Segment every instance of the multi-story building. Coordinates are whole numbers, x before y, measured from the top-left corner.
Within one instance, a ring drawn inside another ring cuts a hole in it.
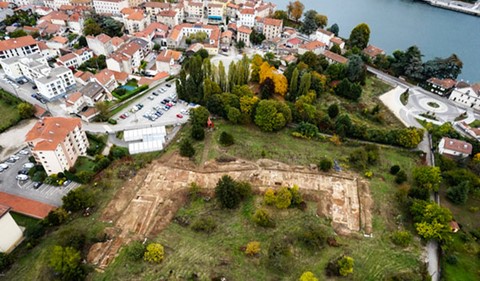
[[[219,23],[223,23],[225,22],[226,10],[226,4],[224,3],[209,3],[207,6],[207,15],[209,23],[217,24]]]
[[[93,0],[93,5],[96,13],[99,14],[119,15],[121,14],[121,10],[128,7],[128,0]]]
[[[131,74],[138,71],[142,61],[148,53],[148,49],[149,43],[143,39],[135,38],[124,44],[116,51],[109,56],[106,61],[108,69],[119,72],[125,72]]]
[[[466,108],[472,108],[480,111],[480,83],[470,85],[464,82],[459,82],[456,87],[452,92],[449,97],[449,99],[461,105]]]
[[[82,129],[82,124],[80,118],[49,117],[45,117],[37,122],[30,131],[26,134],[26,141],[31,150],[35,160],[43,166],[48,175],[56,174],[68,170],[73,167],[78,157],[86,155],[86,151],[89,145],[87,137],[85,133]]]
[[[206,43],[201,43],[202,46],[212,55],[218,54],[219,43],[220,39],[220,30],[218,26],[210,25],[195,24],[183,23],[185,24],[176,25],[168,37],[167,42],[168,47],[173,48],[179,47],[183,37],[187,37],[193,34],[200,32],[204,32],[207,34],[208,38]]]
[[[254,27],[255,23],[255,10],[250,8],[245,8],[241,10],[239,16],[239,21],[238,25],[246,26],[250,28]]]
[[[243,41],[245,43],[245,47],[249,47],[251,46],[250,37],[251,32],[252,34],[252,29],[248,27],[244,26],[240,26],[237,30],[237,42]]]
[[[204,4],[202,3],[190,1],[185,1],[184,4],[185,15],[185,19],[189,22],[196,22],[202,19],[204,14]]]
[[[156,68],[157,72],[161,72],[163,71],[167,72],[171,74],[172,70],[173,67],[178,66],[179,62],[180,61],[182,57],[182,53],[177,51],[171,50],[162,50],[156,59]]]
[[[107,56],[113,53],[114,49],[112,45],[112,39],[111,37],[103,33],[96,36],[97,37],[90,36],[90,35],[86,37],[87,43],[89,48],[93,51],[96,56],[103,55]]]
[[[39,43],[31,36],[24,36],[22,37],[16,38],[0,41],[0,59],[15,57],[23,57],[32,54],[36,53],[40,53],[40,50],[37,43]]]
[[[57,64],[61,66],[63,65],[64,66],[73,69],[75,69],[88,60],[93,57],[93,52],[87,48],[83,48],[62,56],[57,59]]]
[[[150,17],[144,15],[143,10],[140,9],[124,8],[121,12],[125,27],[129,34],[133,34],[137,32],[143,31],[150,23]]]
[[[55,68],[51,69],[47,74],[41,77],[34,79],[34,83],[35,83],[41,96],[48,100],[53,100],[66,95],[67,93],[75,88],[76,84],[72,71],[68,68],[62,66]]]
[[[264,19],[263,28],[263,33],[265,36],[266,40],[271,40],[281,34],[283,26],[283,20],[276,19],[270,18],[266,18]]]
[[[175,11],[171,10],[164,10],[166,11],[162,11],[157,14],[156,19],[157,21],[166,25],[171,29],[172,28],[179,24],[179,13]]]

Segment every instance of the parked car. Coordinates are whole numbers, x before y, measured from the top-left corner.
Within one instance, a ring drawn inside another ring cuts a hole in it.
[[[17,174],[21,174],[26,175],[28,174],[28,169],[22,169],[18,171]]]
[[[29,179],[28,175],[20,174],[16,176],[16,179],[20,181],[25,181]]]
[[[125,114],[123,114],[119,116],[121,119],[126,119],[126,118]]]
[[[2,168],[0,168],[0,173],[4,171],[4,169]]]
[[[167,111],[171,108],[170,107],[169,108],[166,104],[163,108],[163,109]]]
[[[28,155],[30,152],[28,150],[24,149],[25,150],[20,150],[18,153],[22,155]]]
[[[16,162],[16,160],[12,158],[10,158],[6,160],[7,163],[11,163],[12,164]]]
[[[153,96],[149,96],[148,99],[150,100],[154,100],[155,97]]]
[[[186,109],[182,109],[180,112],[185,115],[188,115],[189,113]]]
[[[183,115],[181,114],[177,114],[176,117],[179,118],[183,118]]]
[[[15,160],[19,160],[21,158],[19,156],[15,155],[11,155],[10,158]]]
[[[35,86],[32,86],[32,89],[35,90],[37,89],[37,86],[33,85]]]
[[[1,165],[0,163],[0,168],[4,169],[4,170],[9,168],[9,165],[8,165],[4,163],[2,163]]]
[[[38,189],[42,184],[42,182],[34,182],[33,184],[33,188],[36,189]]]
[[[26,169],[30,169],[34,167],[35,164],[30,162],[26,163],[22,166],[22,167]]]
[[[156,92],[152,92],[152,95],[157,96],[160,94]]]
[[[165,86],[170,88],[172,86],[170,84],[166,84]]]
[[[68,186],[71,182],[71,180],[66,180],[63,184],[64,186]]]

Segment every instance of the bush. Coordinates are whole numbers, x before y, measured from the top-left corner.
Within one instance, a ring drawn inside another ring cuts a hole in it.
[[[71,227],[65,229],[61,229],[59,232],[57,241],[60,246],[65,247],[70,247],[77,250],[82,251],[85,245],[86,240],[86,236],[83,230]]]
[[[328,107],[328,114],[331,119],[333,119],[337,117],[339,113],[339,108],[337,104],[333,104]]]
[[[120,159],[130,154],[128,148],[124,147],[120,147],[115,145],[113,145],[110,150],[109,154],[109,158],[113,160],[118,159]]]
[[[265,209],[261,208],[262,209],[257,209],[254,215],[253,216],[253,220],[258,226],[267,227],[275,227],[275,223],[269,213]]]
[[[238,182],[236,183],[237,189],[241,199],[243,200],[251,196],[252,194],[252,188],[250,183],[245,181],[241,181],[243,182]]]
[[[155,263],[160,263],[164,258],[164,248],[161,244],[157,243],[150,243],[146,248],[146,250],[144,254],[144,260],[148,262]]]
[[[93,178],[95,174],[94,172],[90,171],[81,171],[77,173],[76,176],[78,179],[80,183],[85,184],[89,183]]]
[[[181,142],[180,147],[180,155],[183,157],[193,157],[195,154],[195,150],[193,146],[189,140],[187,139],[185,139]]]
[[[234,139],[232,135],[224,131],[220,134],[219,143],[223,146],[229,146],[234,144]]]
[[[400,184],[401,184],[407,181],[407,175],[405,171],[401,170],[396,174],[395,181],[395,183]]]
[[[256,241],[253,241],[248,243],[245,250],[245,254],[249,256],[255,256],[259,253],[261,248],[259,247],[261,246],[260,242]]]
[[[332,169],[333,165],[333,161],[330,161],[332,160],[326,158],[322,158],[319,163],[318,167],[321,171],[326,172],[330,171]]]
[[[233,180],[230,176],[224,175],[217,183],[215,190],[215,195],[218,200],[223,208],[227,208],[231,209],[236,208],[242,199],[242,195],[240,189],[239,191],[238,183]]]
[[[265,191],[264,196],[264,203],[268,205],[273,205],[276,201],[275,191],[271,188],[269,188]]]
[[[299,280],[300,281],[318,281],[318,277],[317,279],[314,274],[311,272],[304,272],[301,276]]]
[[[108,167],[111,163],[110,159],[107,157],[102,157],[96,164],[94,167],[94,171],[97,172],[101,171]]]
[[[391,166],[390,170],[390,174],[394,175],[398,175],[397,174],[400,170],[400,166],[398,165],[395,165]]]
[[[191,137],[194,139],[199,141],[204,140],[205,136],[205,133],[204,129],[201,125],[194,123],[196,124],[193,124],[191,132]]]
[[[458,263],[458,258],[454,255],[449,255],[446,257],[446,261],[448,264],[455,265]]]
[[[291,202],[290,206],[294,207],[298,207],[303,201],[302,195],[301,194],[297,185],[295,185],[291,188],[288,188],[288,189],[291,194]]]
[[[298,240],[302,243],[309,249],[314,250],[318,250],[323,248],[327,244],[327,240],[329,236],[329,230],[325,226],[317,224],[308,224],[304,225],[302,229],[298,235]]]
[[[413,238],[410,232],[406,231],[396,231],[391,235],[391,239],[394,244],[398,246],[405,247],[409,246]]]
[[[76,212],[84,209],[88,207],[92,207],[94,203],[94,197],[92,192],[88,190],[84,187],[80,187],[70,191],[67,195],[62,198],[63,208],[67,211]]]
[[[342,258],[338,260],[337,265],[338,263],[339,273],[342,276],[346,276],[352,273],[353,273],[354,259],[348,256],[343,256]]]
[[[470,190],[469,182],[462,182],[456,186],[452,186],[447,189],[447,198],[452,202],[455,204],[461,205],[465,204],[468,198],[469,188]]]
[[[60,207],[61,208],[58,208],[49,212],[47,216],[42,222],[47,225],[50,226],[56,226],[60,225],[66,221],[68,217],[68,213],[66,212],[64,208]]]
[[[292,195],[291,193],[287,187],[283,187],[279,189],[276,194],[275,206],[279,209],[285,209],[291,206]]]
[[[145,250],[145,245],[144,245],[139,241],[134,241],[127,245],[125,250],[128,260],[133,261],[140,261],[144,256]]]
[[[13,262],[13,260],[9,254],[7,254],[0,252],[0,273],[6,270]]]
[[[284,272],[291,268],[291,255],[290,244],[286,239],[282,239],[274,238],[270,244],[268,250],[268,258],[267,262],[268,266],[272,268],[275,272]]]
[[[208,234],[213,232],[216,227],[216,224],[213,218],[211,217],[202,217],[198,218],[193,222],[191,226],[192,230],[196,231],[197,232],[203,232]]]

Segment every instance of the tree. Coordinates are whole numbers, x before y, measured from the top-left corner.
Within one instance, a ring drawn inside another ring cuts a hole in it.
[[[17,108],[18,112],[22,119],[27,119],[31,118],[35,114],[36,110],[34,106],[31,104],[29,103],[23,102],[19,104],[18,103]]]
[[[399,174],[398,173],[401,169],[399,165],[394,165],[392,166],[391,166],[390,170],[390,174],[395,175]]]
[[[318,27],[323,29],[326,25],[327,26],[328,21],[328,17],[326,15],[322,15],[317,13],[315,17],[315,21]]]
[[[95,36],[99,35],[103,31],[101,26],[92,18],[88,18],[86,21],[85,19],[83,33],[85,36],[90,35]]]
[[[230,134],[224,131],[220,134],[219,141],[219,143],[223,146],[229,146],[234,144],[234,139],[233,135]]]
[[[362,87],[356,83],[352,83],[351,81],[346,78],[345,78],[336,86],[335,90],[335,94],[342,97],[355,101],[356,101],[361,97],[362,91]]]
[[[452,54],[452,55],[445,59],[439,58],[435,58],[426,62],[423,67],[423,72],[424,77],[435,77],[443,79],[449,78],[452,79],[456,79],[461,72],[463,67],[463,63],[456,54]]]
[[[139,261],[143,259],[146,248],[142,242],[138,241],[133,241],[128,244],[125,249],[126,255],[129,260],[134,262]]]
[[[245,42],[243,40],[239,40],[236,44],[237,49],[242,50],[245,46]]]
[[[98,102],[95,104],[95,108],[98,113],[97,117],[99,121],[103,121],[101,122],[108,120],[110,115],[110,111],[108,103],[104,101],[100,101],[102,102]]]
[[[450,232],[450,228],[449,224],[452,219],[452,215],[449,209],[440,206],[434,202],[415,199],[410,207],[410,211],[413,217],[415,223],[415,227],[417,231],[420,236],[427,240],[431,239],[435,239],[439,241],[444,241],[447,239]]]
[[[203,106],[199,106],[190,110],[190,116],[192,124],[202,126],[200,127],[205,127],[207,126],[207,122],[210,115],[210,113],[207,108],[206,108]]]
[[[297,96],[298,86],[299,72],[298,68],[295,68],[293,72],[290,80],[289,89],[289,96],[288,96],[290,101],[295,101],[295,100]]]
[[[273,95],[275,91],[275,86],[274,81],[270,78],[266,78],[260,86],[260,94],[262,99],[267,99],[273,96]]]
[[[288,15],[286,11],[282,10],[277,10],[273,13],[272,18],[277,19],[283,20],[284,22],[288,20]]]
[[[261,246],[260,242],[256,241],[252,241],[248,243],[245,250],[245,254],[249,256],[254,256],[258,254],[259,253],[261,248],[259,247]]]
[[[334,23],[329,29],[328,27],[328,31],[329,31],[335,34],[335,36],[338,36],[339,34],[339,27],[337,23]]]
[[[397,184],[401,184],[407,181],[407,175],[405,171],[401,170],[396,174],[395,181]]]
[[[205,132],[203,127],[197,124],[193,124],[191,132],[191,137],[196,140],[200,141],[204,139],[205,137]]]
[[[78,41],[79,47],[87,47],[88,45],[85,35],[84,37],[83,35],[79,37]]]
[[[271,188],[269,188],[265,191],[264,196],[264,203],[268,205],[272,205],[276,202],[276,198],[275,191]]]
[[[8,254],[1,252],[0,255],[0,272],[2,272],[8,268],[13,262],[13,258]]]
[[[328,114],[331,119],[335,119],[338,115],[340,110],[339,109],[338,105],[336,104],[337,103],[333,104],[329,106],[327,112],[328,110]]]
[[[61,206],[67,211],[75,212],[78,211],[83,210],[94,205],[94,198],[93,193],[86,188],[82,186],[67,193],[67,195],[62,198],[63,205]]]
[[[276,194],[275,206],[279,209],[285,209],[289,207],[290,207],[292,199],[292,195],[288,188],[287,187],[283,187],[279,189]]]
[[[58,245],[53,247],[49,260],[49,265],[55,273],[59,275],[61,280],[82,280],[84,273],[80,266],[81,258],[80,252],[75,249],[71,247],[63,247]]]
[[[360,23],[362,24],[357,25],[351,32],[348,42],[350,48],[356,47],[361,50],[362,50],[367,47],[369,41],[370,35],[370,29],[368,25],[364,23]]]
[[[329,159],[325,158],[322,158],[318,166],[321,171],[326,172],[330,171],[331,170],[333,166],[333,162]]]
[[[161,244],[157,243],[150,243],[146,248],[146,250],[144,254],[144,260],[148,262],[155,263],[160,263],[164,258],[164,248]]]
[[[421,188],[426,189],[430,191],[438,191],[439,186],[442,180],[440,168],[439,167],[423,166],[414,168],[413,173],[413,177],[418,187]]]
[[[465,204],[468,198],[469,188],[470,190],[470,183],[467,181],[465,181],[455,186],[452,186],[447,189],[447,198],[451,201],[456,204],[461,205]]]
[[[337,262],[339,269],[339,274],[342,276],[346,276],[353,273],[354,261],[354,259],[348,256],[344,256]]]
[[[259,74],[260,72],[260,68],[263,63],[264,62],[262,57],[260,55],[256,54],[252,57],[251,72],[250,80],[253,82],[259,82],[260,80]]]
[[[347,64],[346,73],[347,77],[350,81],[354,83],[357,82],[363,84],[365,83],[366,75],[366,66],[362,59],[359,55],[353,55],[349,57],[349,60]]]
[[[350,117],[346,114],[342,114],[344,115],[339,116],[335,122],[335,130],[338,135],[343,138],[349,134],[352,129],[352,123]]]
[[[16,38],[25,36],[29,35],[22,29],[19,29],[9,33],[9,37],[12,38]]]
[[[303,122],[299,123],[295,130],[295,132],[299,133],[304,137],[305,137],[309,139],[316,137],[319,135],[319,131],[317,126],[313,124],[306,122]]]
[[[179,151],[181,156],[186,157],[193,157],[195,154],[195,150],[193,146],[189,140],[188,139],[184,139],[181,143],[180,145],[180,149]]]
[[[255,124],[261,128],[264,131],[268,132],[277,131],[285,127],[287,123],[291,121],[292,117],[290,108],[284,103],[274,100],[263,100],[259,102],[256,110],[255,119]]]
[[[233,209],[237,207],[240,202],[241,198],[240,194],[237,188],[235,181],[228,175],[224,175],[217,183],[215,190],[215,195],[218,200],[223,208]]]
[[[250,38],[250,42],[254,45],[260,45],[265,39],[265,35],[263,33],[257,32],[255,28],[252,31],[252,32],[249,37]]]
[[[305,14],[304,19],[302,25],[300,29],[301,32],[306,34],[309,35],[315,32],[318,28],[319,27],[317,23],[317,12],[314,10],[308,10]]]
[[[159,51],[161,47],[160,44],[156,43],[155,43],[153,47],[153,50],[158,52]]]
[[[396,144],[408,148],[413,148],[417,147],[419,143],[423,140],[423,131],[424,130],[413,127],[408,127],[410,128],[402,129],[397,131],[393,131],[396,140]]]
[[[317,279],[313,273],[308,271],[309,272],[304,272],[299,279],[299,281],[318,281],[318,277]]]
[[[298,97],[304,96],[305,95],[309,92],[311,84],[311,74],[309,73],[304,73],[301,78],[300,81],[300,85],[298,89],[297,96]]]
[[[287,6],[287,11],[290,18],[297,22],[298,22],[302,15],[304,10],[304,6],[301,2],[297,0],[298,1],[290,2]]]
[[[275,227],[275,223],[272,218],[271,216],[266,209],[262,208],[258,209],[257,209],[252,218],[255,223],[259,226],[266,227]]]

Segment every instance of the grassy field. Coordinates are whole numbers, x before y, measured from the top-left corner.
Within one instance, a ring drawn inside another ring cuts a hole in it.
[[[39,220],[34,218],[23,215],[18,213],[12,212],[10,212],[11,215],[15,221],[18,225],[23,227],[28,228],[32,227],[39,223]]]
[[[16,107],[16,104],[14,105],[7,104],[5,100],[1,99],[0,100],[0,112],[2,112],[2,117],[0,120],[0,132],[3,131],[16,124],[21,120],[21,118]]]
[[[76,171],[77,173],[81,171],[93,171],[94,165],[95,167],[95,162],[92,160],[86,157],[81,156],[81,157],[78,158],[75,164]]]

